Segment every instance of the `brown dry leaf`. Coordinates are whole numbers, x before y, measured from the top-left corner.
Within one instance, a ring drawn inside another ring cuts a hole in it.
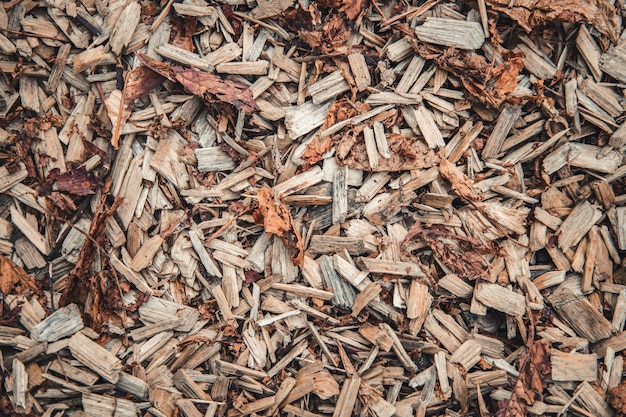
[[[124,88],[124,99],[127,106],[132,106],[135,99],[142,97],[149,93],[154,88],[162,84],[164,80],[163,76],[147,68],[140,66],[128,72],[126,76]]]
[[[312,48],[318,48],[322,54],[325,54],[338,52],[348,39],[350,31],[343,15],[335,14],[329,14],[330,18],[325,23],[321,29],[305,30],[300,30],[300,38]]]
[[[100,183],[93,172],[88,172],[86,167],[82,166],[77,169],[68,171],[64,173],[60,174],[58,169],[52,169],[49,175],[48,181],[54,181],[53,190],[68,192],[66,193],[83,196],[94,194]]]
[[[111,137],[112,144],[116,149],[119,145],[119,140],[122,128],[130,116],[131,114],[132,107],[125,105],[122,91],[116,89],[106,98],[105,103],[108,114],[109,117],[113,126],[112,139]]]
[[[171,26],[172,30],[170,43],[173,45],[189,51],[194,51],[194,46],[192,38],[196,30],[197,24],[197,20],[193,17],[180,17],[176,16],[171,19],[172,23]]]
[[[476,279],[480,277],[487,278],[488,274],[486,268],[487,264],[484,255],[495,254],[496,251],[491,244],[486,245],[474,238],[458,235],[447,230],[444,226],[436,225],[425,227],[419,222],[413,225],[406,236],[405,241],[415,240],[415,238],[425,242],[431,249],[434,255],[455,273],[460,277],[472,280]]]
[[[27,292],[39,290],[35,279],[20,267],[15,264],[12,260],[0,255],[0,291],[4,294],[16,294],[18,295]]]
[[[507,99],[509,94],[514,91],[517,86],[517,77],[524,66],[519,54],[503,50],[502,55],[505,60],[501,65],[495,66],[483,56],[472,52],[464,51],[453,48],[443,49],[435,45],[427,44],[407,38],[422,57],[426,59],[433,59],[443,69],[451,73],[462,81],[464,88],[477,100],[492,107],[497,108]]]
[[[509,94],[514,91],[518,84],[517,78],[519,74],[524,67],[522,60],[518,57],[514,57],[491,70],[490,76],[485,83],[482,93],[487,103],[494,107],[499,107],[505,101]],[[469,86],[464,83],[465,88],[469,90]]]
[[[610,3],[604,0],[487,0],[486,4],[494,10],[501,12],[517,22],[523,29],[529,32],[534,28],[553,21],[562,22],[578,23],[582,22],[591,24],[601,33],[609,37],[613,42],[617,41],[620,31],[619,22],[615,7]]]
[[[392,172],[408,170],[417,170],[431,167],[437,164],[440,158],[421,140],[415,137],[411,138],[398,134],[389,134],[387,137],[388,144],[391,154],[391,158],[379,158],[378,165],[373,171],[380,172],[384,172],[388,171]],[[364,139],[354,143],[347,135],[338,146],[337,155],[338,161],[347,166],[354,169],[368,171],[372,171],[368,159]],[[341,149],[345,149],[342,153]]]
[[[355,20],[362,12],[365,8],[363,2],[366,6],[368,2],[361,0],[344,0],[343,5],[339,10],[346,13],[347,18],[350,20]]]
[[[474,187],[474,183],[456,166],[443,157],[440,159],[440,167],[439,167],[441,176],[451,183],[452,191],[461,198],[473,202],[481,201],[483,197],[482,191]]]
[[[258,110],[258,108],[250,90],[244,85],[229,80],[225,80],[217,76],[194,68],[188,69],[184,69],[177,67],[173,67],[177,75],[176,80],[188,91],[210,102],[212,94],[219,100],[233,105],[238,109],[242,110],[248,113],[252,113]]]
[[[520,374],[514,388],[511,398],[505,402],[505,406],[498,411],[497,417],[519,417],[526,416],[525,410],[527,405],[533,405],[538,397],[542,394],[547,385],[546,378],[551,374],[550,355],[550,351],[548,345],[540,341],[535,341],[531,334],[528,343],[526,352],[520,361]]]
[[[217,100],[228,103],[241,110],[252,113],[258,110],[257,104],[252,96],[252,92],[244,85],[229,80],[225,80],[213,74],[193,68],[187,69],[180,67],[171,67],[163,62],[157,61],[150,57],[141,53],[137,53],[138,58],[142,64],[166,78],[172,81],[179,83],[189,92],[207,101]]]
[[[111,141],[114,147],[118,148],[121,129],[129,118],[133,108],[135,99],[140,98],[159,85],[163,83],[163,76],[155,73],[143,67],[139,67],[130,71],[126,74],[124,90],[114,90],[105,101],[106,108],[110,119],[113,125],[113,129]]]
[[[176,74],[172,68],[167,64],[163,62],[154,59],[144,54],[137,52],[136,54],[139,60],[144,66],[166,78],[173,82],[176,82]]]
[[[266,233],[276,235],[282,238],[286,246],[295,250],[297,252],[291,257],[295,265],[299,265],[303,262],[304,250],[301,236],[294,223],[290,210],[283,202],[276,198],[270,187],[265,186],[257,193],[258,199],[259,207],[254,213],[254,217],[256,222],[263,225]]]
[[[83,305],[89,292],[89,286],[86,281],[90,274],[90,268],[95,259],[97,251],[103,249],[101,245],[105,237],[104,231],[107,221],[123,203],[123,199],[119,198],[115,199],[111,207],[106,208],[106,202],[111,181],[109,178],[102,189],[102,198],[100,204],[94,213],[93,219],[86,240],[80,251],[78,258],[74,267],[68,276],[68,280],[66,286],[59,303],[61,307],[73,302]]]
[[[306,149],[301,158],[306,161],[307,165],[313,165],[323,159],[323,155],[327,152],[330,151],[334,143],[333,139],[329,136],[323,137],[315,136],[308,145]]]
[[[276,202],[272,192],[267,186],[258,191],[259,209],[259,214],[263,224],[266,233],[284,237],[286,232],[290,230],[290,224],[292,221],[290,212],[288,208],[279,202]]]

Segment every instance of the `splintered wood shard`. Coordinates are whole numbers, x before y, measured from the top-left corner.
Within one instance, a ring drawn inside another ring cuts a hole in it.
[[[476,22],[459,21],[455,19],[433,18],[428,18],[425,23],[415,29],[418,39],[424,42],[447,46],[453,46],[462,49],[467,49],[471,50],[480,48],[485,40],[484,32],[480,23]]]
[[[622,23],[623,3],[612,0],[342,1],[255,0],[49,1],[13,0],[0,6],[0,354],[3,376],[2,415],[200,417],[289,416],[378,417],[571,415],[618,416],[626,414],[626,381],[622,380],[626,347],[626,37]]]

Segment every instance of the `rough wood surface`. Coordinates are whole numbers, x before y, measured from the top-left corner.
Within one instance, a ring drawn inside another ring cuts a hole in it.
[[[626,343],[626,210],[625,117],[626,49],[622,2],[599,0],[378,1],[259,1],[13,0],[0,5],[0,354],[2,369],[0,415],[189,417],[290,416],[502,416],[548,415],[617,416],[626,414],[626,383],[623,378]]]

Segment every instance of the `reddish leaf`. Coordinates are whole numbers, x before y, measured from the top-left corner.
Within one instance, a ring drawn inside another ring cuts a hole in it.
[[[170,66],[164,62],[158,61],[144,54],[137,52],[136,54],[139,60],[144,66],[166,78],[173,82],[176,82],[176,74]]]
[[[58,169],[54,169],[50,171],[49,180],[55,181],[53,188],[54,189],[76,195],[83,196],[94,194],[97,187],[100,183],[93,172],[88,172],[84,166],[74,170],[68,171],[58,175]]]
[[[532,406],[547,386],[546,379],[551,374],[550,353],[548,345],[539,341],[535,341],[531,330],[525,355],[520,360],[520,374],[516,382],[511,398],[505,402],[505,406],[498,411],[497,417],[520,417],[525,416],[526,406]]]
[[[192,38],[195,32],[197,25],[197,20],[192,17],[173,17],[171,20],[171,26],[172,30],[170,38],[171,38],[170,44],[189,51],[193,51],[194,49]]]
[[[133,103],[135,99],[145,96],[147,94],[153,89],[162,84],[164,80],[163,76],[147,68],[140,66],[128,72],[126,78],[124,88],[124,99],[127,106]]]

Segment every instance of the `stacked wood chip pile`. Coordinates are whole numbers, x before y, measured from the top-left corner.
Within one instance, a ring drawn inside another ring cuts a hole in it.
[[[626,144],[626,35],[622,28],[623,1],[600,0],[460,0],[456,1],[286,0],[8,0],[0,4],[0,154],[0,415],[201,417],[222,416],[423,416],[626,415],[626,383],[622,383],[626,342],[626,194],[623,149]]]

